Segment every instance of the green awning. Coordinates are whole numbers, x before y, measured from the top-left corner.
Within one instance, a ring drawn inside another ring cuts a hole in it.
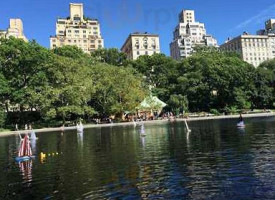
[[[159,110],[166,106],[167,104],[160,100],[158,97],[154,96],[148,96],[150,97],[146,97],[140,104],[137,108],[139,110]]]

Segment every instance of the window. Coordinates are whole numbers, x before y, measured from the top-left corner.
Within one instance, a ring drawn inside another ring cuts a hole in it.
[[[95,43],[95,41],[93,40],[89,41],[92,43]]]
[[[145,55],[148,55],[148,51],[145,51]]]
[[[86,33],[86,30],[83,30],[83,33]]]
[[[76,16],[73,18],[73,20],[78,21],[82,20],[81,19],[80,17]]]
[[[65,21],[59,21],[56,23],[61,24],[65,24]]]
[[[137,55],[140,55],[140,53],[141,52],[137,51]]]
[[[75,30],[75,33],[79,33],[79,30]]]
[[[82,41],[85,43],[87,43],[87,40]]]

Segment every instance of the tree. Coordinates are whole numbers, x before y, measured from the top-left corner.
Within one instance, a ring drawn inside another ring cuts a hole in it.
[[[6,111],[8,111],[8,103],[10,92],[10,90],[8,82],[2,73],[0,71],[0,107],[6,106]]]
[[[49,86],[50,86],[46,92],[49,100],[48,102],[41,106],[43,112],[45,117],[51,118],[60,117],[64,123],[66,119],[70,119],[74,116],[79,116],[84,117],[85,115],[90,116],[96,113],[93,108],[89,107],[87,103],[91,98],[94,92],[93,83],[91,77],[91,71],[89,66],[83,65],[78,60],[74,60],[66,57],[54,56],[52,63],[48,66]]]
[[[177,62],[171,58],[167,57],[163,54],[155,54],[151,56],[144,55],[146,56],[140,56],[137,60],[132,63],[132,67],[145,76],[146,82],[149,85],[153,87],[152,91],[154,95],[158,96],[162,101],[168,101],[170,96],[171,90],[173,90],[178,76],[177,66]]]
[[[46,65],[47,65],[50,55],[49,50],[38,45],[35,41],[25,42],[23,40],[12,38],[8,39],[1,39],[0,52],[0,71],[5,77],[1,79],[7,81],[7,87],[10,93],[6,97],[5,101],[7,101],[13,105],[19,105],[20,111],[22,112],[27,109],[35,108],[33,100],[33,95],[43,95],[43,89],[45,85],[47,85]]]
[[[169,100],[168,103],[168,104],[171,108],[174,113],[179,114],[181,112],[188,111],[188,101],[187,97],[180,94],[178,95],[175,94],[171,95]]]
[[[6,114],[3,108],[3,107],[0,106],[0,128],[3,128],[4,125],[6,120]]]
[[[101,48],[91,53],[92,58],[98,62],[105,63],[116,66],[126,66],[128,62],[127,59],[127,55],[124,53],[119,51],[118,49],[114,48],[107,49]]]
[[[89,55],[83,52],[84,51],[76,46],[66,45],[67,46],[57,47],[59,48],[54,48],[52,51],[57,55],[66,57],[74,59],[88,58]]]
[[[142,80],[142,76],[137,74],[130,68],[123,68],[112,66],[105,64],[98,64],[92,68],[95,91],[95,93],[92,97],[90,104],[93,107],[104,117],[107,117],[111,115],[116,115],[120,116],[126,111],[133,111],[136,107],[143,99],[146,93]]]
[[[189,103],[189,107],[191,111],[208,111],[212,108],[216,108],[221,110],[227,107],[237,106],[240,109],[249,107],[252,101],[253,77],[255,73],[255,68],[247,63],[241,60],[238,56],[212,50],[208,52],[205,49],[201,52],[199,51],[190,57],[181,62],[178,66],[179,73],[181,76],[177,78],[178,83],[175,91],[179,94],[186,95]]]

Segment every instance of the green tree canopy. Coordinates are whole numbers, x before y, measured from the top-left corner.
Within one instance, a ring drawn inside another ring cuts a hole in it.
[[[146,90],[144,85],[142,81],[142,76],[136,73],[130,68],[121,68],[104,64],[98,64],[92,68],[94,85],[95,87],[95,92],[90,103],[100,113],[105,117],[113,114],[120,115],[125,111],[133,111],[137,106],[143,99],[146,94]]]
[[[107,49],[103,48],[101,48],[91,53],[92,58],[98,62],[105,63],[116,66],[123,66],[127,65],[128,61],[127,62],[127,57],[125,53],[119,51],[118,49],[114,48]]]

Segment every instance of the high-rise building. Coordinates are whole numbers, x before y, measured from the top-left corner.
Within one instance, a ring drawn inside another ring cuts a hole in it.
[[[206,32],[205,26],[203,23],[197,22],[196,22],[195,18],[195,14],[194,10],[184,10],[180,12],[179,17],[179,23],[176,27],[173,34],[173,40],[170,44],[170,51],[171,57],[177,60],[183,59],[188,57],[191,56],[194,50],[193,48],[197,45],[218,47],[217,40],[210,35],[209,36]]]
[[[269,19],[265,24],[265,29],[257,31],[257,35],[248,34],[246,31],[242,35],[232,39],[228,39],[220,48],[225,51],[231,52],[235,52],[239,54],[243,60],[257,67],[263,62],[267,60],[275,58],[275,20],[273,19]]]
[[[56,36],[50,36],[50,46],[52,50],[52,48],[61,47],[67,45],[74,45],[80,48],[85,52],[88,53],[104,47],[104,41],[101,35],[100,27],[100,23],[95,19],[85,18],[83,10],[83,4],[70,3],[70,17],[66,18],[59,18],[56,23]]]
[[[5,31],[0,31],[0,37],[8,38],[12,36],[13,37],[20,39],[23,39],[24,41],[28,41],[23,32],[23,24],[21,19],[10,19],[10,21],[9,28]]]
[[[155,53],[160,53],[160,48],[159,35],[153,34],[135,32],[135,33],[129,35],[122,47],[121,50],[123,52],[127,54],[127,58],[132,60],[136,60],[139,56],[144,55],[152,55]]]

